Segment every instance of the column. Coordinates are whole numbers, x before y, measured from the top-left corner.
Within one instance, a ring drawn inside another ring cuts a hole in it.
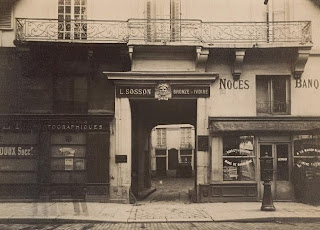
[[[128,98],[115,98],[115,118],[111,124],[111,128],[110,159],[110,201],[120,203],[129,203],[129,191],[131,184],[131,119],[131,112],[130,103]],[[117,155],[127,155],[127,163],[116,163],[115,159]]]
[[[197,100],[197,135],[209,135],[208,122],[208,111],[209,109],[207,108],[208,104],[208,99],[206,98],[200,98],[198,99]],[[209,180],[208,175],[210,174],[208,173],[209,167],[209,151],[197,151],[197,185],[202,184],[207,184]]]

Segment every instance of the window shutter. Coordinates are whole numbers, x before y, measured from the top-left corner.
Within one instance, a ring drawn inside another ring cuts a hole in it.
[[[0,29],[12,29],[12,14],[11,10],[12,8],[12,4],[8,2],[4,2],[0,1]]]
[[[180,11],[181,7],[181,1],[179,0],[171,0],[170,14],[171,24],[171,40],[174,41],[179,40],[180,36],[180,23],[179,19],[181,19]]]
[[[171,0],[171,19],[177,19],[175,20],[181,19],[180,11],[181,7],[181,0]]]

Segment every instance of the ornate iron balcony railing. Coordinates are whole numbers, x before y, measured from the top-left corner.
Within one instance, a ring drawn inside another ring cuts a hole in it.
[[[100,43],[157,42],[181,42],[194,44],[201,43],[209,45],[220,44],[241,44],[245,43],[252,44],[268,43],[272,44],[280,43],[284,43],[288,44],[293,43],[302,45],[311,42],[311,21],[279,22],[203,22],[200,20],[177,20],[157,19],[153,20],[141,19],[130,19],[127,21],[110,21],[88,20],[79,21],[75,20],[67,21],[59,21],[56,19],[42,19],[16,18],[16,40],[21,42],[30,41],[69,42]]]

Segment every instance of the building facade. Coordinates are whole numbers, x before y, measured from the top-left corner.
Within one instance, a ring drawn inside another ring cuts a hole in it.
[[[271,0],[267,1],[247,0],[238,1],[214,0],[123,0],[119,1],[103,0],[15,0],[0,0],[0,114],[0,199],[84,199],[88,201],[129,202],[130,192],[137,196],[151,185],[151,168],[150,133],[152,128],[160,124],[191,124],[195,129],[195,147],[193,165],[195,176],[195,191],[198,202],[237,201],[261,200],[262,189],[260,156],[273,156],[273,195],[276,200],[294,200],[296,191],[293,183],[295,166],[301,164],[317,168],[319,164],[320,96],[319,82],[320,40],[320,9],[317,0]]]
[[[177,125],[174,124],[170,125],[159,125],[152,129],[151,134],[151,170],[152,176],[157,177],[167,176],[174,177],[181,177],[185,176],[188,177],[192,177],[194,166],[195,135],[195,131],[192,125],[185,124],[181,124]],[[187,175],[182,175],[182,167],[188,167]]]

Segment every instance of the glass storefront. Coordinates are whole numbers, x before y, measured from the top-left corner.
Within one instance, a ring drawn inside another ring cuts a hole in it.
[[[223,140],[223,181],[255,181],[255,163],[254,140],[254,136],[235,136],[237,137],[232,136],[233,137],[224,137]]]

